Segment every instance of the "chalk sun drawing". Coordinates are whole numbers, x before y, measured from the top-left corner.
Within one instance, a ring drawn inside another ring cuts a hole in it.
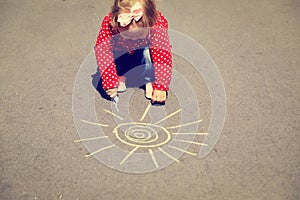
[[[129,161],[130,157],[140,149],[146,149],[154,164],[156,168],[159,168],[159,163],[156,158],[154,148],[158,148],[159,153],[160,152],[170,159],[176,162],[181,162],[176,158],[162,148],[167,147],[191,155],[196,156],[197,154],[186,150],[174,145],[170,145],[169,143],[171,140],[179,142],[193,144],[201,146],[208,146],[207,144],[186,140],[172,138],[175,136],[180,135],[208,135],[208,133],[184,133],[172,132],[172,130],[182,127],[188,126],[202,122],[202,120],[199,120],[183,124],[166,127],[161,126],[160,124],[168,119],[181,112],[182,110],[180,109],[153,123],[143,122],[148,113],[151,108],[151,104],[149,104],[141,117],[139,122],[122,123],[113,128],[113,132],[114,136],[118,139],[118,141],[133,148],[124,158],[119,161],[119,164],[122,165],[128,161]],[[89,157],[106,150],[118,147],[114,144],[102,147],[97,150],[86,155],[85,157]],[[86,142],[96,140],[106,140],[110,138],[107,136],[102,136],[98,137],[88,138],[73,141],[76,143],[81,142]],[[97,126],[106,127],[111,127],[106,124],[101,124],[84,120],[80,120],[84,123]],[[122,117],[108,110],[104,109],[104,111],[120,120],[124,120]],[[164,137],[162,141],[158,141],[160,137]],[[125,131],[120,130],[122,127]]]

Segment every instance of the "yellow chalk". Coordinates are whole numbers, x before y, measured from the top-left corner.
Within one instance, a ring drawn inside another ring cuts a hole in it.
[[[149,152],[156,167],[157,168],[158,168],[158,164],[153,153],[152,149],[149,149]]]
[[[170,114],[164,118],[154,124],[158,124],[173,116],[180,112],[181,112],[182,109],[180,109]]]
[[[138,150],[139,147],[138,146],[136,147],[123,159],[120,163],[120,165],[124,164],[124,163],[134,152]]]
[[[88,124],[100,126],[105,127],[109,127],[109,125],[96,123],[87,121],[85,120],[80,120],[83,122]]]
[[[151,102],[147,107],[145,111],[140,120],[141,121],[143,121],[149,111],[151,107]]]
[[[101,137],[87,138],[78,140],[74,140],[74,143],[84,142],[85,141],[89,141],[101,139],[108,138],[108,136],[101,136]]]
[[[208,133],[172,133],[172,135],[208,135]]]
[[[169,145],[168,147],[172,148],[177,150],[191,155],[196,156],[197,154],[184,150],[174,146]]]
[[[85,156],[86,158],[96,154],[107,149],[114,147],[116,145],[110,145],[112,146],[108,146],[100,149],[96,151]]]
[[[159,150],[167,156],[173,160],[177,162],[181,162],[180,161],[169,154],[159,147]]]
[[[123,120],[123,118],[116,114],[109,111],[105,109],[104,110],[104,111],[112,115],[113,116],[114,116],[120,119],[121,120]]]
[[[165,128],[168,129],[173,129],[182,127],[192,125],[203,121],[204,120],[199,120],[197,121],[188,123],[180,125],[169,127]]]
[[[182,140],[174,139],[172,140],[182,142],[189,143],[203,146],[209,146],[207,144],[195,142],[193,141]]]

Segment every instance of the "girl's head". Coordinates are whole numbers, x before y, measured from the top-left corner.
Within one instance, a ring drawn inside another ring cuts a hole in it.
[[[157,13],[155,0],[115,0],[113,5],[112,8],[112,21],[111,19],[113,29],[118,32],[129,31],[134,30],[138,28],[152,27],[155,24],[158,17],[158,13]],[[125,13],[129,13],[131,12],[131,8],[137,4],[138,3],[141,5],[143,14],[141,18],[138,21],[132,20],[131,23],[126,26],[120,26],[120,24],[118,21],[118,16],[121,14]]]

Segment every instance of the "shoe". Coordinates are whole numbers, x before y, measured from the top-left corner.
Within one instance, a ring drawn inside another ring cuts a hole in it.
[[[120,92],[125,92],[126,90],[126,86],[125,82],[120,82],[118,88],[117,87],[117,92],[122,93]]]
[[[152,98],[153,90],[152,83],[147,83],[145,86],[145,98],[149,100],[153,99]]]

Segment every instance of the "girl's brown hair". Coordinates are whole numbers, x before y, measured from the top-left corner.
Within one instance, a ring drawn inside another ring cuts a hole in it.
[[[118,25],[117,19],[119,14],[125,11],[130,11],[130,9],[136,2],[140,2],[143,7],[144,11],[144,14],[141,20],[143,27],[152,27],[156,23],[158,16],[156,5],[156,0],[115,0],[114,3],[114,5],[112,7],[112,15],[111,22],[113,30],[117,31],[118,29],[119,23]]]

